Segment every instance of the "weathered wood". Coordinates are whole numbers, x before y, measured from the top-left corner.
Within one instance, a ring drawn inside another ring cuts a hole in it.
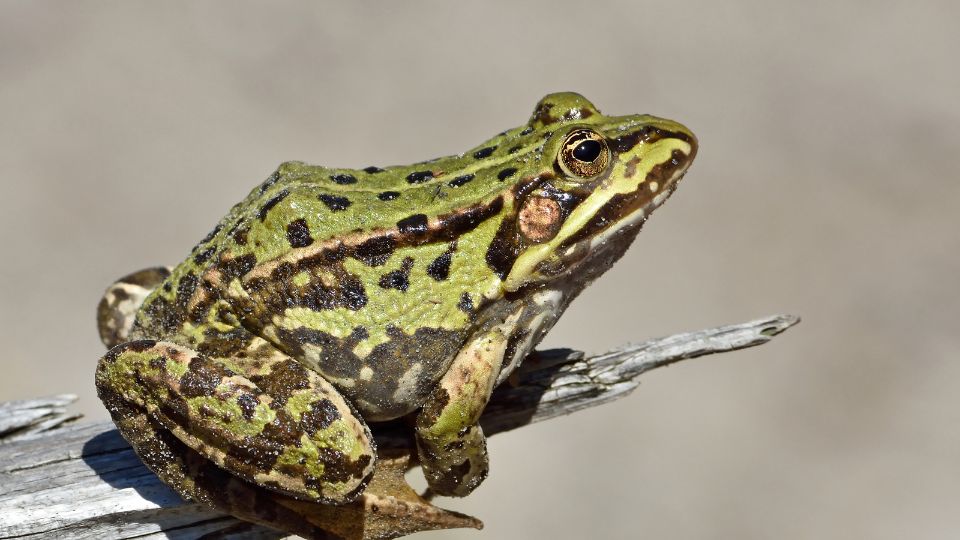
[[[57,397],[0,404],[0,538],[194,538],[213,533],[225,538],[282,538],[286,534],[237,520],[228,515],[182,499],[147,470],[110,422],[77,424],[65,408],[74,396]],[[782,315],[750,322],[660,338],[589,357],[575,350],[542,351],[527,359],[516,376],[497,390],[481,421],[488,436],[621,398],[636,388],[643,373],[684,359],[760,345],[799,321],[797,317]],[[409,446],[409,433],[399,428],[377,433],[381,449]]]
[[[80,418],[79,414],[67,413],[66,406],[76,400],[76,396],[68,394],[38,399],[4,402],[0,403],[0,441],[7,442],[60,427],[64,424]]]

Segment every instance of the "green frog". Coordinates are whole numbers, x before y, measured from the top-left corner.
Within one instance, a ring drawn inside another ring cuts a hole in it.
[[[697,138],[683,124],[647,115],[606,116],[580,94],[554,93],[540,100],[527,124],[503,132],[464,153],[409,165],[355,170],[286,162],[234,207],[177,267],[148,269],[123,278],[108,289],[98,311],[101,335],[109,350],[99,362],[95,378],[99,396],[140,457],[168,484],[189,482],[189,471],[169,466],[178,456],[150,451],[151,430],[164,431],[223,470],[256,485],[303,500],[329,504],[347,504],[365,490],[378,456],[369,424],[407,417],[414,433],[419,461],[433,493],[465,497],[481,483],[488,473],[486,442],[478,421],[492,392],[536,346],[579,292],[621,257],[649,215],[671,195],[697,153]]]

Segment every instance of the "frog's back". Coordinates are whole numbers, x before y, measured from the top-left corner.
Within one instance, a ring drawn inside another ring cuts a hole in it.
[[[247,247],[260,262],[276,259],[291,248],[302,247],[306,244],[394,229],[415,229],[422,226],[423,216],[435,222],[490,202],[525,181],[525,165],[532,161],[530,155],[541,150],[542,138],[529,129],[518,128],[502,133],[465,153],[410,165],[383,168],[335,169],[295,162],[283,163],[274,174],[249,194],[223,222],[226,232],[239,232],[237,248]],[[447,236],[458,233],[451,228]],[[304,222],[291,225],[298,218]]]
[[[504,185],[473,179],[445,174],[454,164],[438,160],[428,164],[377,171],[330,170],[297,163],[284,164],[272,178],[250,195],[252,201],[232,222],[224,223],[225,247],[220,267],[235,284],[227,287],[226,295],[235,312],[243,313],[243,324],[323,375],[347,395],[369,419],[386,419],[409,413],[421,404],[469,335],[480,307],[499,294],[499,277],[483,257],[498,231],[505,205]]]

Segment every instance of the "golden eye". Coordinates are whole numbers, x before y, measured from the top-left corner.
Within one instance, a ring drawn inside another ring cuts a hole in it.
[[[607,167],[610,161],[610,151],[604,138],[597,132],[586,129],[577,129],[568,134],[559,151],[559,159],[562,170],[569,176],[584,178],[592,178],[603,172]]]

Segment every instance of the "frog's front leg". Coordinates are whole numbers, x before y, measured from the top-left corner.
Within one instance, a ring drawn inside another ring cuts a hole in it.
[[[368,428],[330,383],[258,338],[252,338],[251,345],[235,358],[215,358],[169,342],[145,340],[124,343],[110,350],[99,362],[96,378],[98,392],[123,432],[124,416],[135,410],[150,417],[192,449],[238,477],[297,498],[334,504],[349,502],[361,493],[372,476],[375,459],[374,443]],[[136,447],[137,434],[123,434]]]
[[[515,314],[502,323],[474,336],[459,353],[423,406],[416,420],[416,436],[419,458],[430,489],[437,494],[451,496],[467,496],[484,480],[488,472],[488,458],[485,439],[478,421],[489,399],[502,366],[510,335],[519,316]]]

